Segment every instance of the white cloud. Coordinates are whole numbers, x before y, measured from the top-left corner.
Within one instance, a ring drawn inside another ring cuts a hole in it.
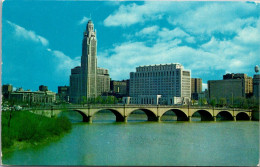
[[[259,62],[259,56],[260,50],[259,46],[260,40],[260,19],[258,19],[258,20],[255,27],[253,26],[249,26],[245,27],[237,32],[237,37],[236,35],[233,39],[227,40],[218,40],[213,37],[211,39],[208,43],[202,45],[201,48],[203,51],[211,53],[220,56],[218,64],[217,62],[216,64],[218,68],[222,68],[226,71],[233,72],[240,72],[247,73],[251,71],[250,69],[255,65],[253,64]]]
[[[41,36],[36,34],[35,32],[30,30],[26,30],[26,29],[16,24],[9,21],[6,22],[13,27],[15,31],[15,35],[18,37],[21,37],[25,39],[30,40],[35,42],[40,43],[44,46],[47,46],[49,43],[47,39]]]
[[[161,19],[167,17],[170,24],[181,27],[184,31],[197,34],[206,33],[210,35],[215,32],[228,33],[236,32],[246,26],[250,25],[254,23],[254,18],[250,18],[251,13],[257,13],[259,9],[254,3],[240,2],[185,2],[181,3],[175,2],[165,2],[145,1],[143,5],[138,5],[134,3],[127,5],[120,5],[119,9],[114,12],[115,13],[109,15],[104,21],[104,26],[124,26],[124,27],[139,23],[144,23],[147,21],[151,21]],[[187,42],[194,43],[194,39],[188,37]]]
[[[141,41],[133,42],[126,42],[115,46],[111,49],[106,51],[106,56],[99,59],[102,66],[110,69],[111,77],[115,79],[129,78],[129,71],[135,71],[135,67],[142,65],[147,65],[165,63],[180,63],[184,65],[185,69],[192,69],[192,76],[201,77],[203,73],[210,75],[209,71],[228,71],[236,73],[249,73],[254,66],[258,62],[260,50],[259,46],[260,40],[260,22],[259,20],[252,26],[249,25],[237,31],[237,35],[233,38],[229,39],[217,39],[213,37],[206,43],[198,46],[196,49],[188,46],[184,46],[178,45],[184,40],[191,40],[191,42],[195,41],[194,37],[179,28],[171,30],[164,28],[160,31],[159,30],[156,42],[151,46],[146,45],[146,43]],[[143,32],[143,28],[139,33]]]
[[[79,22],[80,25],[85,24],[91,19],[89,18],[84,16]]]
[[[172,25],[184,27],[187,31],[198,34],[206,33],[207,34],[211,34],[215,32],[227,33],[236,32],[245,26],[250,25],[254,22],[254,19],[249,17],[252,13],[258,11],[254,4],[247,3],[243,2],[231,3],[220,3],[206,3],[198,8],[190,9],[180,15],[176,16],[170,16],[168,20]]]
[[[104,25],[107,26],[128,26],[132,24],[134,24],[141,21],[142,19],[142,17],[136,13],[132,13],[132,11],[138,6],[134,3],[128,6],[121,5],[119,8],[119,10],[113,15],[109,15],[104,21]],[[130,15],[128,14],[131,13]]]
[[[163,11],[166,10],[170,10],[170,5],[169,7],[170,2],[157,2],[153,1],[153,2],[146,1],[143,5],[138,5],[134,3],[127,5],[120,5],[119,9],[112,14],[107,17],[104,21],[104,25],[107,26],[128,26],[148,20],[153,20],[162,19],[164,14]]]
[[[152,26],[144,28],[139,32],[138,31],[135,35],[139,36],[152,35],[154,35],[158,30],[160,28],[156,25],[154,26]]]
[[[15,34],[18,38],[19,37],[38,43],[52,55],[54,56],[54,60],[56,61],[51,63],[58,63],[54,66],[57,66],[57,72],[66,73],[66,75],[69,75],[70,71],[70,69],[80,64],[80,57],[77,57],[73,59],[66,55],[62,52],[57,50],[53,50],[47,47],[49,43],[47,39],[39,35],[38,35],[34,32],[26,29],[16,24],[9,21],[6,22],[11,25],[14,29]]]
[[[99,59],[99,63],[104,67],[110,69],[110,73],[112,78],[114,79],[129,78],[129,72],[134,71],[135,67],[142,65],[160,64],[169,63],[180,63],[184,65],[186,69],[202,69],[200,68],[208,69],[210,65],[206,61],[219,58],[215,54],[208,53],[185,46],[178,46],[179,42],[178,40],[171,40],[173,41],[163,42],[157,43],[150,47],[145,45],[145,43],[141,42],[125,43],[115,46],[112,50],[106,51],[111,55],[110,57],[104,56]],[[192,63],[190,62],[200,62],[200,65]]]
[[[70,70],[76,66],[79,66],[80,64],[80,57],[75,57],[77,58],[72,59],[68,56],[66,56],[63,52],[55,50],[53,51],[50,49],[47,50],[49,51],[58,59],[58,63],[57,70],[60,71],[65,72],[67,76],[70,74]]]
[[[238,34],[235,38],[234,40],[238,43],[242,45],[257,45],[254,47],[259,48],[260,38],[260,18],[257,20],[255,20],[256,26],[248,26],[238,32]]]
[[[169,28],[162,28],[162,30],[158,32],[159,38],[158,40],[161,41],[166,41],[174,39],[181,39],[187,41],[189,43],[195,43],[195,38],[191,36],[187,33],[178,27],[172,30],[167,29]]]

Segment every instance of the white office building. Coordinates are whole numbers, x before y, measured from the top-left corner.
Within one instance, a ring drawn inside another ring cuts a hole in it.
[[[165,104],[169,105],[178,104],[187,104],[190,99],[191,95],[191,71],[185,70],[181,64],[175,63],[177,64],[164,64],[156,65],[140,66],[136,68],[136,72],[130,72],[130,97],[126,97],[123,99],[126,104]]]

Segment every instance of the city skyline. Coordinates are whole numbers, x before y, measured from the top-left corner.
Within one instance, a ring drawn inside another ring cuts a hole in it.
[[[70,69],[80,64],[82,35],[89,19],[93,21],[97,30],[98,43],[97,48],[98,67],[103,67],[109,70],[111,79],[115,80],[130,79],[129,73],[135,71],[136,66],[172,63],[180,63],[187,69],[191,70],[191,78],[201,78],[205,89],[206,80],[219,80],[226,73],[245,73],[252,77],[254,73],[254,66],[260,63],[258,59],[260,36],[259,4],[252,2],[137,2],[122,2],[116,1],[108,2],[19,2],[5,0],[3,4],[3,10],[2,27],[3,31],[2,68],[2,84],[9,83],[16,87],[35,90],[41,85],[47,85],[51,91],[57,91],[58,86],[69,85]]]

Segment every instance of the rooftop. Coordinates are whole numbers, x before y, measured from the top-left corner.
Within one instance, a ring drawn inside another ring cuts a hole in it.
[[[183,66],[179,63],[172,63],[168,64],[160,64],[148,65],[138,66],[141,67],[145,67],[158,66],[162,66],[169,65],[167,66],[172,65],[179,65]]]

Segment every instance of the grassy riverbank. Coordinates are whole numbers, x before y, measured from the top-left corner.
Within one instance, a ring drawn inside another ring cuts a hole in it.
[[[10,111],[2,112],[2,146],[3,152],[12,149],[19,149],[25,146],[31,145],[36,145],[47,140],[51,138],[56,138],[60,136],[66,132],[70,131],[72,125],[70,121],[66,117],[54,118],[50,118],[39,115],[34,114],[27,111],[12,111],[10,120]]]

